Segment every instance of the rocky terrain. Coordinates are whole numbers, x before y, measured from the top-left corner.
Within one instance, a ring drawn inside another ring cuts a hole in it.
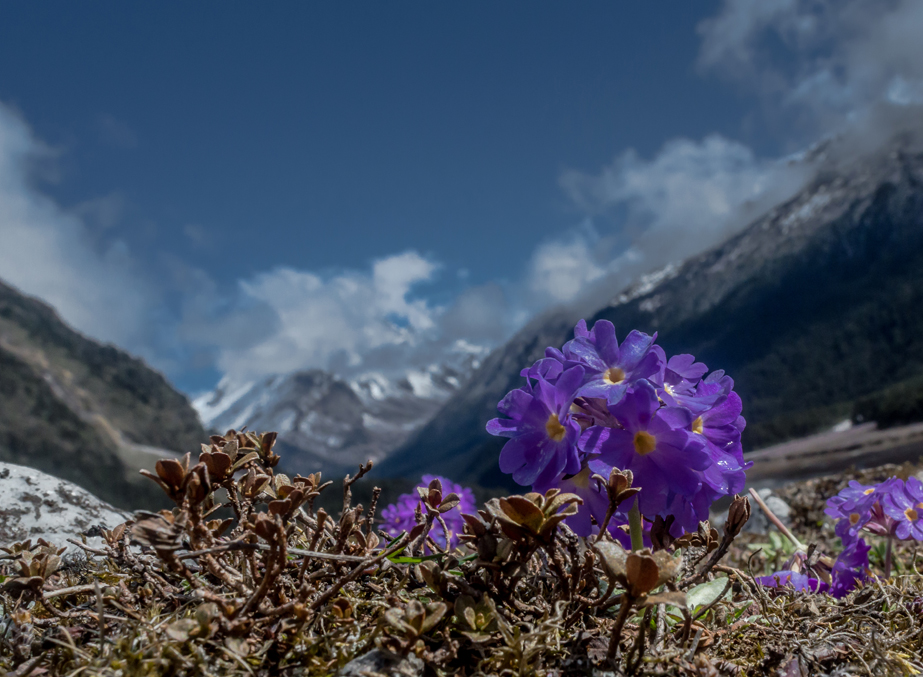
[[[54,545],[73,551],[78,550],[67,539],[78,539],[81,534],[88,535],[90,544],[101,544],[99,529],[110,529],[128,519],[130,515],[116,509],[74,484],[27,467],[0,462],[0,495],[4,495],[4,503],[0,510],[0,546],[6,546],[12,543],[30,540],[34,543],[42,539]]]
[[[163,498],[138,476],[138,469],[150,466],[160,456],[197,450],[206,434],[186,397],[172,388],[165,378],[137,359],[116,348],[86,338],[64,324],[50,307],[0,282],[0,461],[29,466],[72,481],[113,504],[124,507],[162,506]]]
[[[830,148],[815,179],[798,195],[763,216],[724,243],[704,253],[646,276],[587,318],[612,320],[622,336],[632,328],[659,333],[658,342],[671,354],[690,352],[713,368],[724,368],[736,381],[748,422],[743,442],[747,451],[810,434],[854,415],[859,399],[869,411],[868,399],[900,382],[917,383],[923,368],[923,318],[918,311],[923,303],[923,155],[919,142],[898,138],[884,151],[868,157],[839,160]],[[508,390],[521,386],[519,370],[541,356],[546,345],[560,345],[571,337],[574,313],[563,311],[532,324],[486,359],[466,387],[455,395],[379,469],[385,474],[408,475],[426,458],[427,469],[474,485],[511,487],[509,479],[499,473],[496,460],[504,441],[485,434],[483,425],[496,414],[496,404]]]

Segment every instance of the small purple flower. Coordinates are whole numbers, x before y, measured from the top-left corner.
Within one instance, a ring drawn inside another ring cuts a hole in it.
[[[582,468],[576,444],[581,431],[580,425],[570,416],[570,409],[576,390],[583,381],[584,369],[580,366],[574,366],[562,371],[553,384],[543,376],[540,368],[535,371],[535,387],[510,391],[498,406],[498,410],[510,418],[490,420],[486,429],[491,434],[510,438],[501,451],[499,462],[503,472],[512,474],[513,480],[522,485],[545,484],[562,473],[575,474]]]
[[[583,397],[605,399],[614,404],[623,397],[631,383],[639,379],[649,379],[662,370],[662,360],[660,354],[653,349],[655,338],[634,330],[625,339],[620,346],[617,340],[614,325],[606,320],[598,320],[591,331],[587,331],[585,321],[581,320],[575,329],[575,338],[564,345],[563,354],[570,364],[579,364],[585,368],[585,380],[578,394]]]
[[[868,553],[871,549],[861,537],[843,550],[837,558],[833,566],[831,574],[832,581],[830,591],[832,597],[841,598],[847,594],[859,583],[867,580],[869,564]]]
[[[459,496],[461,502],[455,507],[441,515],[451,533],[449,548],[454,548],[458,542],[458,534],[462,533],[465,523],[461,513],[474,513],[477,508],[472,490],[443,477],[428,474],[422,476],[419,487],[427,488],[433,479],[439,479],[442,485],[443,495],[454,493]],[[381,511],[382,528],[392,536],[398,536],[404,531],[410,532],[416,524],[415,512],[422,502],[416,488],[412,493],[400,495],[395,503],[388,506]],[[446,548],[446,535],[437,519],[429,535],[442,547]]]
[[[755,577],[755,581],[764,587],[779,588],[790,586],[796,591],[803,592],[810,592],[814,593],[827,591],[829,587],[826,583],[801,572],[790,570],[782,570],[766,576]]]
[[[643,515],[651,516],[659,514],[666,508],[670,492],[690,498],[701,488],[701,473],[712,463],[704,449],[704,443],[691,433],[692,414],[687,410],[671,407],[661,407],[653,386],[646,381],[638,381],[626,393],[622,400],[609,408],[612,415],[622,427],[618,428],[595,426],[588,429],[580,438],[580,446],[589,456],[589,469],[606,477],[613,468],[633,471],[635,486],[640,486],[639,507]]]
[[[826,515],[838,520],[834,531],[847,546],[857,539],[859,532],[863,529],[879,535],[890,535],[895,525],[893,518],[884,511],[884,499],[895,492],[901,491],[903,484],[899,478],[892,478],[877,485],[869,486],[863,485],[856,481],[851,481],[848,486],[827,501]]]
[[[704,438],[706,450],[713,464],[703,474],[706,482],[719,496],[739,493],[743,488],[745,481],[745,470],[750,468],[754,464],[744,462],[741,441],[741,431],[737,424],[743,420],[741,416],[742,404],[738,395],[731,390],[724,398],[722,402],[711,408],[703,411],[694,419],[691,426],[693,433]],[[705,385],[707,389],[713,384],[699,383],[700,388]]]
[[[882,503],[885,513],[894,521],[893,532],[898,539],[923,541],[923,484],[915,477],[910,477],[902,487],[896,487],[884,497]]]

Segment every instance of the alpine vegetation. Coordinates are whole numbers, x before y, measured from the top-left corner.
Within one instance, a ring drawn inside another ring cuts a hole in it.
[[[612,324],[598,321],[592,330],[578,323],[573,340],[522,372],[527,383],[505,397],[489,430],[510,437],[498,462],[530,491],[477,504],[471,491],[443,477],[424,475],[419,486],[377,514],[381,489],[373,489],[368,507],[353,504],[353,487],[373,469],[370,461],[342,480],[341,510],[314,505],[333,484],[317,474],[289,477],[277,471],[276,434],[229,431],[204,443],[197,459],[161,459],[148,476],[175,507],[155,513],[142,512],[102,533],[101,548],[73,538],[87,556],[76,561],[43,540],[7,544],[0,555],[0,669],[15,675],[284,675],[314,676],[376,674],[488,676],[567,675],[919,674],[923,667],[923,581],[906,546],[920,537],[921,484],[914,479],[847,485],[843,478],[828,478],[829,489],[804,491],[811,504],[799,514],[817,514],[817,497],[838,493],[827,506],[838,525],[803,519],[797,527],[812,539],[806,547],[751,493],[788,542],[772,532],[769,545],[742,531],[752,511],[747,497],[732,497],[721,533],[707,521],[715,500],[742,490],[746,468],[740,444],[741,404],[729,377],[681,354],[668,360],[653,338],[633,331],[619,345]],[[858,535],[861,528],[894,542],[884,575],[873,577],[877,554]],[[840,557],[830,559],[834,538],[844,543]],[[36,497],[27,496],[16,510],[30,510]],[[872,481],[911,474],[905,468]]]

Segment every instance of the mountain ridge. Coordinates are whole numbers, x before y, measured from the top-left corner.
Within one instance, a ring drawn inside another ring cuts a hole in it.
[[[226,377],[215,390],[197,397],[194,404],[205,423],[221,432],[246,426],[253,429],[278,431],[277,445],[285,471],[305,473],[320,471],[334,476],[355,470],[356,466],[369,460],[378,462],[432,416],[446,399],[460,387],[479,364],[485,350],[467,343],[439,363],[389,374],[373,371],[342,377],[320,369],[308,369],[237,383]]]
[[[96,495],[120,507],[156,507],[164,504],[162,491],[136,473],[142,467],[151,467],[157,458],[195,450],[207,437],[186,397],[171,387],[165,378],[138,359],[118,349],[86,337],[66,325],[52,307],[0,281],[0,461],[29,466],[79,484]]]
[[[735,379],[750,423],[744,437],[745,448],[751,449],[805,434],[849,414],[853,399],[923,371],[923,341],[913,340],[923,328],[913,312],[923,300],[923,155],[918,145],[898,140],[885,152],[851,161],[828,160],[799,194],[772,209],[717,246],[688,259],[653,272],[628,287],[586,319],[591,323],[602,318],[613,322],[622,337],[631,329],[660,333],[658,341],[671,354],[690,352],[714,368],[726,369]],[[541,356],[546,345],[559,346],[570,337],[575,317],[564,311],[526,329],[488,357],[466,387],[447,402],[439,413],[390,457],[380,469],[384,475],[406,475],[427,458],[427,470],[483,486],[513,487],[511,480],[498,471],[497,458],[504,442],[483,432],[486,421],[496,416],[496,403],[509,390],[522,385],[519,370]],[[875,371],[873,355],[887,354],[881,373]]]

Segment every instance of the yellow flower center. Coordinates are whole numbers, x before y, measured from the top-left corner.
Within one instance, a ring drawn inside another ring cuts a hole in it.
[[[549,417],[546,423],[546,431],[550,439],[556,442],[560,442],[564,437],[566,433],[566,429],[560,422],[557,413],[552,413]]]
[[[861,516],[857,513],[852,513],[849,517],[850,525],[854,525],[859,521],[860,517]]]
[[[643,456],[648,454],[656,448],[656,438],[648,432],[642,431],[638,431],[635,435],[633,440],[636,453]]]
[[[914,508],[909,508],[904,511],[905,516],[912,522],[916,521],[919,516],[918,512]]]
[[[701,417],[697,417],[692,424],[692,430],[694,433],[703,434],[703,421]]]
[[[868,495],[872,494],[875,490],[875,488],[869,488],[863,492],[864,495]]]
[[[626,375],[624,371],[617,367],[612,367],[605,371],[603,375],[603,380],[609,384],[616,384],[620,383],[624,380]]]

